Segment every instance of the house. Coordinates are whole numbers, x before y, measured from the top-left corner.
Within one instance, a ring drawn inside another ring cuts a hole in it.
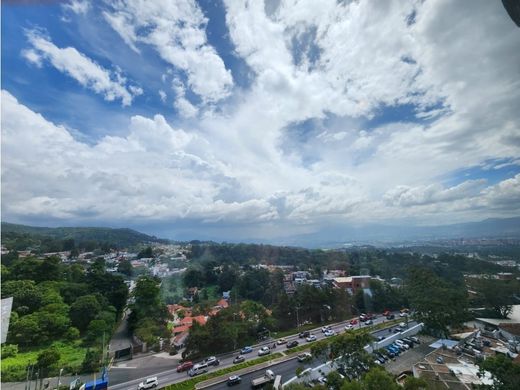
[[[227,300],[223,298],[224,299],[222,299],[217,302],[217,306],[218,306],[223,309],[228,308],[229,306],[229,304]]]
[[[344,289],[348,291],[353,295],[360,289],[368,289],[370,280],[371,280],[371,276],[367,275],[359,275],[361,276],[338,277],[333,279],[333,288]]]

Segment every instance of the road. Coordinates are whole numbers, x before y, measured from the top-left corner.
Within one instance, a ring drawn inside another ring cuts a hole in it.
[[[304,369],[309,368],[314,368],[326,362],[323,360],[315,360],[307,364],[301,363],[296,359],[292,359],[292,360],[268,367],[277,375],[282,375],[282,384],[295,376],[296,369],[300,366]],[[251,389],[251,379],[264,375],[265,369],[260,369],[241,376],[242,380],[240,384],[233,386],[233,389]],[[370,333],[375,337],[393,334],[394,330],[398,325],[394,325],[394,326]],[[227,384],[224,380],[224,382],[210,386],[205,388],[205,390],[216,390],[228,388]],[[410,321],[408,326],[413,326],[418,323],[415,321]],[[381,318],[379,322],[382,322]],[[374,323],[378,323],[375,320]]]
[[[126,367],[113,367],[110,371],[110,388],[116,390],[130,389],[137,388],[137,385],[147,377],[154,376],[158,376],[159,388],[169,384],[182,381],[188,378],[187,372],[177,373],[175,369],[177,361],[170,359],[171,368],[168,370],[168,361],[151,355],[148,359],[152,362],[145,367],[138,367],[133,365],[132,361],[128,362]],[[218,355],[221,362],[219,366],[210,368],[210,371],[231,366],[233,365],[232,361],[239,353],[235,352],[222,355]],[[272,345],[275,340],[269,340],[253,346],[254,352],[245,355],[248,360],[253,359],[258,357],[257,352],[260,347],[266,345]],[[346,321],[331,325],[332,329],[338,333],[343,332],[345,326],[349,321]],[[318,340],[325,337],[320,328],[316,328],[310,332],[315,335]],[[304,339],[300,339],[297,334],[284,338],[289,341],[297,340],[301,343],[306,343]],[[380,317],[374,319],[374,324],[382,323],[387,321],[385,317]],[[284,345],[275,347],[274,352],[287,351]],[[294,365],[292,373],[293,374],[296,367]],[[356,328],[363,327],[358,324]]]

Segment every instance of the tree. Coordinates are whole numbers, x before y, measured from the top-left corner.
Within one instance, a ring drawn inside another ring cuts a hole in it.
[[[107,325],[107,323],[103,320],[98,319],[94,319],[89,323],[86,335],[86,340],[90,345],[94,344],[106,334],[107,340],[111,330]]]
[[[13,296],[13,310],[18,311],[20,315],[30,313],[39,308],[42,302],[42,291],[36,287],[34,280],[13,280],[2,283],[2,288],[1,290],[2,298]]]
[[[118,268],[118,272],[119,272],[129,277],[132,276],[133,272],[133,268],[131,262],[128,260],[123,260],[119,262]]]
[[[383,369],[376,367],[366,373],[362,381],[363,386],[363,390],[378,390],[382,389],[389,390],[399,390],[400,388],[394,380],[392,376]]]
[[[428,383],[422,378],[417,378],[412,376],[408,376],[405,380],[404,385],[404,390],[426,390],[428,387]]]
[[[432,271],[425,268],[415,267],[410,270],[406,288],[411,307],[415,312],[414,316],[419,321],[424,323],[426,330],[434,334],[447,337],[449,333],[449,327],[457,326],[464,322],[468,317],[467,312],[468,303],[465,288],[455,287],[443,281]]]
[[[222,292],[231,290],[234,286],[237,280],[238,276],[235,270],[227,264],[225,264],[222,269],[221,273],[218,275],[218,279],[217,283],[219,287],[219,291]]]
[[[82,371],[85,372],[94,372],[98,371],[101,363],[102,354],[100,350],[96,350],[88,349],[85,355],[84,359],[82,363]]]
[[[495,280],[489,279],[480,279],[476,284],[476,289],[482,296],[485,307],[490,309],[498,316],[502,318],[507,318],[512,310],[512,306],[515,300],[513,295],[519,291],[520,291],[520,287],[518,286],[518,282],[514,280],[510,281]]]
[[[493,375],[494,383],[491,389],[498,390],[511,390],[518,389],[518,385],[520,382],[520,365],[514,364],[510,358],[502,354],[498,354],[494,356],[486,358],[486,359],[478,364],[482,372],[487,371]]]
[[[183,279],[183,284],[187,287],[201,287],[205,285],[205,281],[203,271],[198,268],[194,267],[190,267],[184,272]]]
[[[101,310],[101,306],[95,295],[90,294],[80,297],[71,305],[70,312],[70,317],[72,324],[82,332],[86,330],[90,322],[98,315]]]
[[[137,256],[139,259],[142,258],[153,258],[153,251],[151,247],[149,246],[140,251]]]
[[[336,371],[332,371],[326,376],[327,380],[327,385],[329,389],[336,390],[340,390],[342,385],[344,381],[340,374]]]
[[[41,378],[47,377],[50,371],[54,369],[57,365],[61,357],[59,351],[55,348],[50,348],[43,351],[38,355],[37,360],[37,365],[42,373]]]
[[[15,343],[21,345],[27,346],[35,344],[39,341],[41,330],[37,318],[34,314],[30,314],[19,318],[15,323],[10,325],[9,333]]]

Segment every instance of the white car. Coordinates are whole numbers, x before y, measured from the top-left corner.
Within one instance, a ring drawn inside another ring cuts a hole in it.
[[[148,378],[143,382],[139,383],[138,388],[140,390],[154,388],[157,386],[158,386],[158,382],[157,377],[150,377],[152,378]]]
[[[312,359],[312,355],[308,352],[306,352],[299,355],[298,356],[298,361],[300,362],[304,362]]]
[[[328,331],[324,332],[324,334],[327,338],[328,337],[336,335],[336,332],[332,330],[326,330]]]
[[[408,315],[408,313],[404,312],[402,312],[398,315],[401,317],[407,317]]]
[[[352,324],[348,324],[343,328],[347,331],[347,330],[351,330],[355,328],[354,327]]]
[[[210,356],[204,360],[204,363],[208,365],[208,366],[212,365],[214,366],[218,366],[220,363],[220,361],[214,356]]]
[[[265,346],[263,347],[258,350],[258,356],[262,356],[270,354],[271,352],[269,348],[270,347]]]
[[[311,335],[307,337],[306,340],[308,342],[312,342],[317,340],[316,336],[315,335]]]
[[[396,340],[395,343],[400,347],[405,348],[403,349],[408,350],[410,348],[409,345],[400,340]]]
[[[331,330],[331,327],[329,326],[325,326],[321,328],[321,331],[324,333]]]

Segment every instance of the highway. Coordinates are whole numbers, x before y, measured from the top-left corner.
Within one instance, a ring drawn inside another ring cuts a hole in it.
[[[315,360],[307,364],[301,363],[296,359],[297,358],[278,364],[268,367],[277,375],[282,375],[282,384],[295,376],[296,369],[300,366],[304,369],[316,367],[326,362],[323,360]],[[235,385],[231,388],[238,390],[243,389],[251,389],[251,379],[264,375],[265,369],[260,369],[240,376],[243,379],[239,385]],[[386,328],[375,332],[371,332],[374,337],[382,336],[386,336],[393,334],[393,330],[399,325],[395,325],[390,328]],[[203,388],[206,390],[216,390],[229,388],[225,380],[224,382]],[[414,321],[410,321],[408,326],[413,326],[418,323]],[[318,332],[315,332],[316,336],[318,336]],[[373,324],[377,323],[375,320]]]
[[[148,377],[158,376],[159,387],[163,387],[169,384],[183,381],[189,378],[186,372],[177,373],[175,369],[176,364],[172,361],[172,368],[167,370],[165,366],[157,367],[151,366],[133,369],[112,367],[109,374],[110,380],[110,389],[118,390],[129,389],[136,389],[139,383]],[[209,372],[234,365],[231,361],[240,353],[236,352],[226,354],[218,356],[221,364],[217,367],[210,367]],[[248,360],[253,359],[258,357],[257,352],[259,348],[265,345],[271,345],[276,341],[272,339],[253,346],[253,352],[245,355]],[[337,333],[343,332],[345,325],[349,323],[349,320],[334,324],[330,327]],[[315,335],[318,340],[326,337],[319,327],[310,332]],[[300,338],[296,334],[284,338],[288,341],[297,340],[301,343],[311,344]],[[373,320],[375,324],[387,321],[385,317],[380,316]],[[282,363],[293,371],[291,373],[293,377],[295,366],[292,366],[297,362],[289,363]],[[276,347],[272,352],[286,351],[285,345],[281,345]],[[356,328],[365,327],[358,324]],[[241,388],[237,386],[234,388]]]

